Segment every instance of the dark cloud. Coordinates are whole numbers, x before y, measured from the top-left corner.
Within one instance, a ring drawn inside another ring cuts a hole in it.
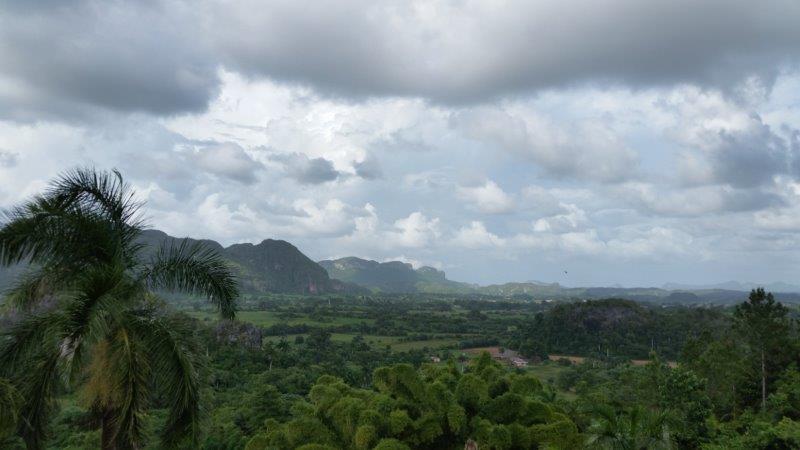
[[[290,177],[302,184],[320,184],[336,180],[341,174],[334,167],[332,162],[324,158],[310,158],[306,155],[301,153],[293,153],[289,154],[278,154],[270,156],[271,160],[281,163]]]
[[[150,2],[103,2],[86,0],[68,2],[55,7],[55,3],[10,7],[0,15],[0,78],[9,88],[0,90],[0,116],[20,120],[39,120],[50,117],[74,119],[89,115],[93,108],[126,112],[145,112],[161,115],[204,110],[218,88],[217,61],[198,37],[193,22],[197,20],[188,8],[190,4]]]
[[[769,82],[782,64],[796,62],[800,51],[800,4],[790,0],[755,2],[747,0],[666,0],[652,1],[625,0],[613,2],[509,2],[501,9],[483,3],[439,2],[424,9],[424,15],[411,4],[352,1],[317,3],[312,14],[303,3],[281,2],[257,9],[251,1],[227,6],[218,12],[221,20],[217,42],[226,64],[246,73],[315,86],[321,90],[345,96],[418,96],[449,103],[481,101],[491,98],[585,82],[609,82],[640,86],[692,83],[707,86],[730,87],[749,75],[757,75]]]
[[[381,178],[383,174],[380,165],[377,160],[371,157],[367,157],[367,158],[360,162],[354,162],[353,166],[355,170],[357,176],[366,179],[370,180],[374,179]]]
[[[259,77],[310,86],[323,93],[348,97],[412,96],[448,103],[474,102],[584,83],[620,83],[635,87],[687,83],[729,89],[748,76],[759,76],[768,83],[784,65],[797,63],[800,52],[800,3],[792,0],[749,1],[741,0],[679,0],[596,2],[512,2],[499,9],[479,2],[439,2],[428,6],[424,15],[411,3],[356,0],[316,3],[311,11],[303,2],[223,2],[218,0],[115,2],[88,0],[61,1],[4,3],[0,24],[0,117],[35,121],[48,116],[73,119],[88,115],[92,109],[145,112],[160,115],[204,110],[220,85],[216,71],[221,67]]]
[[[797,142],[797,130],[790,130],[790,135],[788,139],[776,133],[757,116],[753,116],[753,126],[745,130],[731,132],[725,131],[719,133],[719,145],[714,149],[710,158],[710,164],[715,182],[724,183],[737,188],[751,188],[771,184],[776,175],[789,175],[796,178],[800,175],[795,168],[800,156],[800,146]]]

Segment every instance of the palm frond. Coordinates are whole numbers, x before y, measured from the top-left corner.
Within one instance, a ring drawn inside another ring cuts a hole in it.
[[[43,344],[47,342],[56,342],[63,329],[64,323],[64,315],[57,312],[40,312],[29,316],[0,333],[0,375],[11,377],[20,372],[25,364],[36,356]]]
[[[57,266],[62,271],[70,270],[74,272],[96,261],[106,262],[123,252],[128,244],[119,231],[101,216],[81,208],[65,209],[55,200],[39,197],[28,203],[5,212],[4,223],[0,231],[0,264],[9,265],[20,263],[33,263],[42,266]]]
[[[22,402],[22,398],[13,384],[8,380],[4,378],[0,378],[0,443],[5,438],[11,435],[16,429],[19,419],[18,409]]]
[[[145,419],[149,395],[150,368],[147,354],[147,350],[138,336],[125,326],[121,326],[114,333],[111,339],[110,364],[112,368],[113,388],[116,400],[113,406],[114,419],[113,424],[115,431],[113,440],[118,448],[138,448],[144,439]]]
[[[99,172],[92,169],[78,169],[64,174],[52,183],[45,195],[37,196],[25,203],[3,213],[3,225],[0,229],[0,263],[7,265],[23,262],[41,262],[59,258],[61,263],[72,261],[88,263],[96,259],[109,258],[111,254],[120,251],[132,257],[137,252],[136,241],[142,230],[143,222],[139,216],[140,205],[135,199],[133,193],[117,172]]]
[[[19,405],[18,433],[26,443],[28,448],[37,449],[43,447],[48,423],[55,406],[55,390],[57,386],[60,372],[59,363],[61,359],[62,351],[60,336],[63,328],[64,319],[61,313],[45,312],[28,316],[5,331],[0,336],[0,372],[17,386],[22,401]]]
[[[156,316],[153,311],[144,311],[139,314],[131,317],[131,323],[137,334],[145,336],[155,384],[169,401],[169,413],[162,435],[162,444],[169,448],[174,447],[188,439],[192,444],[197,445],[201,415],[200,384],[199,370],[201,366],[200,354],[190,328],[185,320],[175,317]]]
[[[236,311],[236,299],[239,294],[236,281],[227,262],[213,249],[200,243],[190,244],[189,240],[184,240],[179,244],[161,248],[154,257],[150,264],[143,271],[141,277],[151,288],[183,291],[188,293],[205,295],[214,303],[222,317],[226,319],[234,319]]]
[[[30,269],[16,280],[10,288],[6,291],[5,296],[7,303],[22,311],[30,311],[51,295],[67,287],[68,281],[63,275],[63,273],[54,268],[40,268],[38,269]]]
[[[64,173],[55,181],[51,185],[46,195],[60,200],[65,205],[69,207],[77,204],[85,205],[109,219],[117,225],[129,227],[137,227],[143,225],[138,215],[142,204],[135,199],[134,193],[117,170],[107,171],[98,171],[93,168],[77,168]]]
[[[20,419],[18,427],[18,434],[25,441],[27,448],[37,450],[43,448],[51,416],[57,407],[56,400],[59,376],[60,347],[44,343],[38,350],[38,354],[26,360],[24,371],[19,372],[14,380],[19,389],[23,401],[20,406]]]
[[[69,213],[49,199],[39,196],[24,204],[3,212],[3,226],[0,230],[0,263],[6,266],[23,262],[44,260],[53,253],[54,247],[62,242],[52,238],[65,236],[63,218]]]
[[[86,350],[96,343],[108,336],[113,326],[120,323],[120,318],[124,311],[132,306],[132,302],[144,297],[145,287],[126,276],[122,265],[91,267],[81,274],[75,282],[76,296],[71,299],[65,308],[65,332],[64,336],[69,354],[68,375],[70,380],[75,380],[86,361]]]

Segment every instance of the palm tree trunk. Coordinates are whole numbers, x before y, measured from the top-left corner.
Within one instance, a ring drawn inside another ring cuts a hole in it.
[[[110,408],[106,408],[103,412],[101,420],[101,450],[115,450],[116,446],[114,440],[114,431],[112,423],[113,421],[113,414]]]

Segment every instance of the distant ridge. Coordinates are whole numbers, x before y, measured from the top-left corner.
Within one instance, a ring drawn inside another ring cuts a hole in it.
[[[318,294],[333,293],[362,292],[361,288],[330,278],[326,270],[305,255],[292,244],[282,240],[267,239],[258,244],[244,243],[224,247],[216,241],[185,238],[192,242],[198,242],[215,249],[232,264],[240,283],[243,292],[252,294],[273,292],[279,293]],[[160,230],[147,230],[142,235],[142,241],[149,247],[154,249],[163,244],[176,244],[184,239],[170,236]]]
[[[800,303],[800,286],[779,282],[763,285],[733,281],[709,285],[666,284],[661,287],[565,287],[557,283],[548,283],[539,281],[515,282],[482,286],[447,279],[445,272],[432,267],[413,268],[410,264],[399,261],[380,262],[354,257],[315,262],[290,243],[282,240],[265,239],[258,244],[244,243],[225,247],[215,241],[173,237],[159,230],[146,230],[140,237],[148,252],[163,244],[177,244],[184,239],[213,248],[229,261],[239,279],[242,292],[246,294],[286,293],[311,295],[336,293],[347,294],[361,294],[371,292],[398,293],[461,294],[539,300],[593,299],[618,298],[645,302],[693,304],[730,304],[744,301],[752,288],[760,286],[775,294],[778,300],[787,303]],[[25,269],[18,265],[0,269],[0,292],[8,287]]]
[[[346,257],[341,259],[319,261],[320,265],[334,278],[359,285],[374,291],[390,293],[415,293],[419,292],[432,293],[470,293],[478,286],[452,281],[447,279],[444,272],[434,268],[426,266],[415,269],[410,264],[398,261],[381,262],[353,257]]]
[[[800,293],[800,285],[795,285],[783,282],[763,283],[729,281],[721,283],[704,285],[698,285],[674,283],[665,283],[662,287],[667,290],[695,290],[718,289],[742,291],[749,291],[758,287],[762,287],[766,290],[775,293]]]
[[[484,286],[448,280],[444,272],[430,267],[422,267],[416,270],[409,264],[399,261],[380,262],[356,257],[345,257],[333,260],[323,260],[318,263],[326,269],[331,277],[359,285],[376,292],[393,293],[448,293],[539,300],[595,299],[618,298],[645,302],[675,304],[731,304],[746,300],[750,288],[747,284],[739,285],[727,284],[711,287],[702,286],[685,288],[675,284],[673,288],[643,287],[627,288],[618,286],[610,287],[566,287],[559,284],[536,281],[503,283]],[[773,290],[778,300],[790,303],[800,303],[800,287],[793,291]],[[783,287],[790,286],[784,283]]]

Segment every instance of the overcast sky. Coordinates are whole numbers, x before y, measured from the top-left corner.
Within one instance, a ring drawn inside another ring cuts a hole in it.
[[[145,200],[151,225],[174,235],[211,238],[226,244],[276,238],[290,241],[315,260],[352,255],[381,261],[397,259],[442,268],[452,279],[482,283],[532,280],[555,281],[568,285],[659,285],[666,282],[710,283],[728,280],[798,282],[800,275],[800,4],[797,0],[439,1],[254,1],[174,0],[110,1],[5,1],[0,4],[0,206],[8,207],[37,192],[57,173],[80,164],[120,169]]]

